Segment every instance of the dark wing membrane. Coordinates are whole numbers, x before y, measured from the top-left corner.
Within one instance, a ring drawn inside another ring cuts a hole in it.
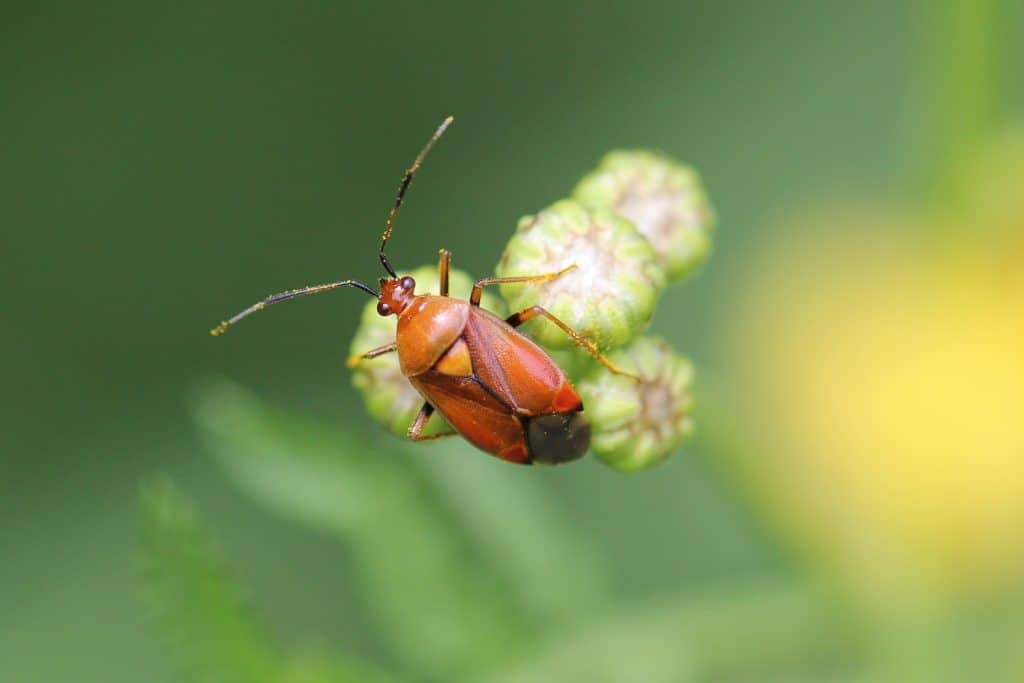
[[[569,462],[583,456],[589,447],[591,430],[588,422],[580,412],[569,412],[526,418],[526,430],[528,447],[532,460],[539,463],[554,464]]]
[[[455,377],[431,370],[410,379],[414,386],[448,423],[468,441],[480,449],[506,460],[521,463],[529,462],[522,423],[507,404],[500,401],[474,377]]]

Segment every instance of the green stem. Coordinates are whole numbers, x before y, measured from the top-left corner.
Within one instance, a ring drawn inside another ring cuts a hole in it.
[[[1005,96],[1003,67],[1006,62],[1006,26],[1011,13],[1007,0],[922,0],[920,6],[926,20],[922,22],[925,32],[922,40],[924,59],[920,67],[925,73],[927,111],[924,144],[929,171],[929,193],[935,203],[944,209],[957,207],[961,202],[967,168],[979,145],[989,138],[1000,122]]]

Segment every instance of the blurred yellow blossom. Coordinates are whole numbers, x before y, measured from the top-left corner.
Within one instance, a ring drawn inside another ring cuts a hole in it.
[[[755,483],[771,513],[803,551],[867,605],[892,610],[928,602],[981,598],[1019,585],[1024,573],[1024,230],[1024,144],[1019,157],[1007,160],[1005,145],[981,167],[970,195],[977,204],[950,215],[920,219],[873,206],[856,209],[831,207],[796,218],[786,240],[755,253],[728,323],[730,344],[723,365],[735,371],[734,386],[742,386],[758,439],[756,456],[743,461],[743,475]]]

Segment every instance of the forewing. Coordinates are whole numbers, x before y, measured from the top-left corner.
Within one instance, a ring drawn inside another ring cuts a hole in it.
[[[504,400],[521,413],[535,415],[566,412],[579,409],[580,400],[562,370],[541,347],[501,319],[478,307],[472,307],[468,318],[464,335],[469,347],[474,374]]]
[[[522,424],[509,406],[498,400],[480,384],[476,377],[459,377],[447,375],[432,370],[409,379],[423,396],[452,427],[471,443],[484,451],[513,462],[524,463],[529,461]]]

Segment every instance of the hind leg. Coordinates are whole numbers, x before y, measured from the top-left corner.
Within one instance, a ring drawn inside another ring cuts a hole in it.
[[[538,316],[545,317],[561,329],[579,346],[585,350],[612,373],[631,378],[639,382],[641,378],[621,369],[602,353],[594,343],[586,339],[558,318],[541,306],[533,306],[510,316],[505,321],[514,328]]]

